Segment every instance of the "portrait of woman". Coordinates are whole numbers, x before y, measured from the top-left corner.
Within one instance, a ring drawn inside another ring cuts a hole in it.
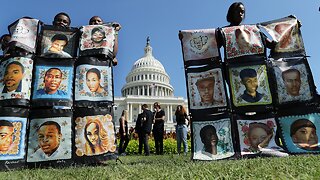
[[[90,92],[95,93],[101,93],[105,92],[104,88],[102,87],[100,83],[101,83],[101,75],[100,71],[96,68],[92,68],[88,70],[86,74],[86,83]]]
[[[104,128],[101,122],[97,119],[90,119],[85,126],[84,131],[84,136],[86,141],[85,146],[85,154],[88,155],[95,155],[104,153],[108,151],[108,136],[107,132]]]
[[[75,130],[75,144],[76,148],[75,153],[77,157],[98,155],[106,153],[111,153],[116,151],[115,134],[115,130],[111,114],[107,114],[105,115],[98,115],[92,116],[76,117],[75,122],[76,123]]]

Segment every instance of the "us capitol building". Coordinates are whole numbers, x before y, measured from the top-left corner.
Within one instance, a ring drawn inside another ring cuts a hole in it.
[[[165,131],[175,131],[175,123],[176,125],[175,115],[176,107],[179,105],[183,105],[188,111],[188,105],[187,101],[182,97],[174,97],[174,89],[170,83],[170,78],[166,72],[164,67],[158,60],[153,57],[152,52],[152,48],[150,45],[150,41],[148,36],[146,47],[144,49],[144,56],[136,61],[133,65],[131,70],[126,77],[126,83],[121,90],[122,93],[122,97],[114,97],[114,119],[118,132],[119,126],[119,119],[123,110],[126,109],[128,110],[128,124],[129,128],[134,127],[139,113],[141,113],[141,106],[144,104],[148,104],[150,110],[153,111],[153,106],[154,102],[160,102],[161,109],[165,111]]]

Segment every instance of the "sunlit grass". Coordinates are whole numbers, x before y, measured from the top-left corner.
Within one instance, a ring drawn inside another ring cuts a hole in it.
[[[151,156],[130,156],[120,157],[122,163],[114,160],[109,161],[103,166],[76,166],[58,169],[49,168],[43,169],[32,169],[16,170],[8,172],[0,172],[0,179],[35,179],[298,179],[316,179],[320,178],[320,156],[315,155],[301,156],[293,156],[281,158],[259,158],[251,159],[229,160],[224,160],[207,162],[197,161],[191,161],[189,156],[168,155],[158,156],[153,155]]]

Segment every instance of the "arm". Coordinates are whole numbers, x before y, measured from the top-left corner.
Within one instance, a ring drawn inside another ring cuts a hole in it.
[[[115,39],[113,53],[113,64],[115,67],[118,63],[118,59],[117,61],[116,56],[118,52],[118,34],[121,28],[121,25],[119,23],[115,22],[113,22],[112,25],[114,27],[115,33]]]
[[[124,129],[125,121],[123,117],[121,117],[120,120],[120,127],[123,133],[123,135],[126,135],[125,128]]]
[[[161,117],[159,118],[154,118],[155,121],[165,121],[165,115],[164,111],[161,112],[163,112]],[[156,116],[156,113],[155,114]]]

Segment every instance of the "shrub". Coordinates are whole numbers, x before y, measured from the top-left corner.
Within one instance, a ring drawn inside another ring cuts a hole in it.
[[[171,138],[166,138],[168,139],[164,139],[164,153],[167,154],[176,154],[177,152],[177,144],[175,139]],[[126,152],[127,155],[131,155],[138,154],[139,148],[139,141],[135,139],[131,139],[127,147]],[[149,139],[148,144],[149,142],[150,154],[155,153],[155,144],[153,139]],[[191,143],[189,139],[188,141],[188,149],[190,152],[191,148]],[[180,148],[183,148],[183,145],[181,144],[182,147]],[[144,148],[143,151],[144,153]]]

